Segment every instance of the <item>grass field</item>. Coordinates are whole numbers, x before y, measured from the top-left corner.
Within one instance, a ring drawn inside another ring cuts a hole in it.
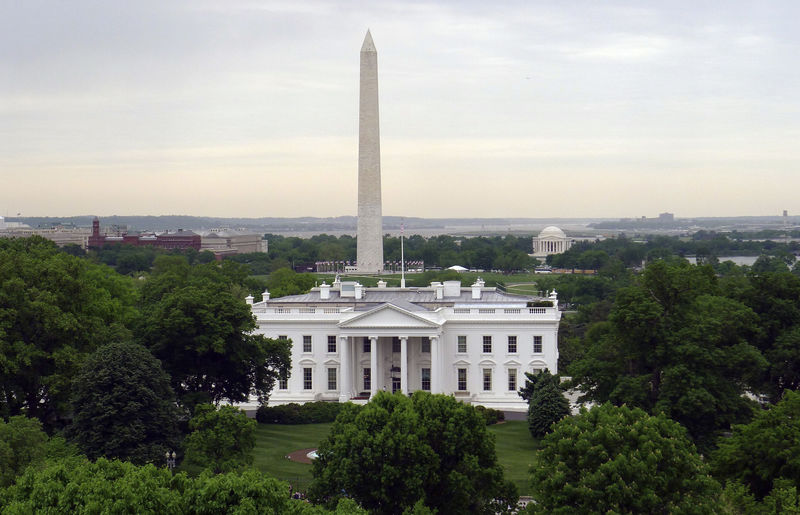
[[[300,449],[315,447],[327,434],[331,424],[283,425],[259,424],[256,432],[255,465],[259,470],[274,477],[291,482],[295,488],[306,489],[311,479],[311,466],[290,461],[286,457],[290,452]],[[496,435],[496,449],[499,462],[504,466],[506,478],[515,482],[522,496],[530,492],[528,471],[538,442],[531,438],[525,421],[510,421],[505,423],[488,427],[490,431]]]

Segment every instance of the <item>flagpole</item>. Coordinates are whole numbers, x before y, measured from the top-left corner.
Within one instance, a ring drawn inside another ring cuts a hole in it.
[[[401,288],[406,288],[404,270],[405,270],[404,263],[404,247],[403,243],[404,233],[404,224],[405,223],[401,222]]]

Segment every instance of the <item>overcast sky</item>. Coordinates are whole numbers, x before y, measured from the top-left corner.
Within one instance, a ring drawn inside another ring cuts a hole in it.
[[[673,212],[678,216],[774,215],[800,213],[800,1],[647,2],[580,1],[370,1],[208,0],[174,1],[0,0],[0,215],[175,214],[222,216],[335,216],[356,214],[359,50],[368,27],[378,50],[384,214],[423,217],[624,217]]]

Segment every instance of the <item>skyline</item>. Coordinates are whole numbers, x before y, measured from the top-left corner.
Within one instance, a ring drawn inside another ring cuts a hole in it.
[[[743,2],[677,3],[580,2],[575,4],[508,2],[501,5],[476,2],[313,2],[235,1],[107,3],[83,1],[65,3],[0,1],[0,215],[38,216],[187,214],[195,216],[278,217],[355,215],[357,207],[358,53],[368,28],[380,53],[380,101],[383,202],[384,215],[435,218],[482,217],[568,218],[653,216],[668,210],[679,217],[795,214],[800,208],[792,193],[800,187],[798,68],[792,65],[799,46],[793,24],[800,7],[789,1],[761,5]]]

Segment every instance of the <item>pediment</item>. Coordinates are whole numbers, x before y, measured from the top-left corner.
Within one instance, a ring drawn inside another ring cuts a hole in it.
[[[391,304],[382,304],[380,306],[339,323],[339,327],[346,328],[407,328],[411,329],[415,328],[422,329],[440,327],[437,323],[415,314],[411,312]]]

